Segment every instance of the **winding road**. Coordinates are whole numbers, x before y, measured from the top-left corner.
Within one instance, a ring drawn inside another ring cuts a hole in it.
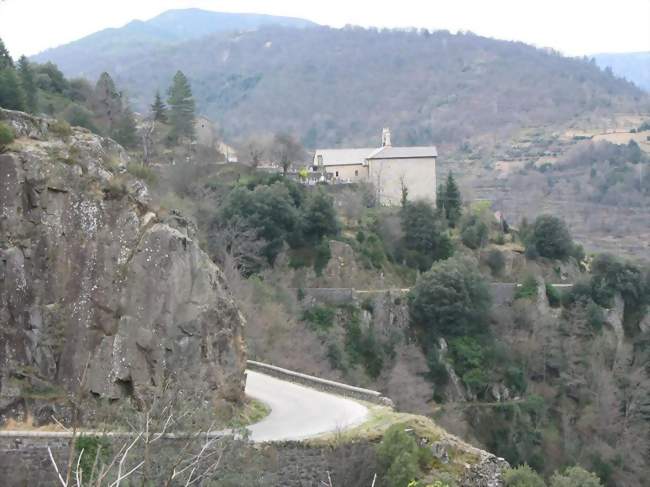
[[[261,421],[248,427],[252,440],[256,442],[290,440],[299,440],[325,433],[345,429],[361,423],[367,418],[368,408],[353,400],[282,380],[263,374],[248,370],[246,390],[247,395],[261,401],[270,407],[271,413]]]

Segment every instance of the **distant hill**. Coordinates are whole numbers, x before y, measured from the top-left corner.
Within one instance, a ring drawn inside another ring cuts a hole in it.
[[[597,64],[604,69],[608,67],[612,70],[615,75],[622,77],[634,83],[645,91],[650,92],[650,52],[636,52],[634,53],[608,53],[594,55]]]
[[[137,108],[146,111],[157,89],[164,93],[177,69],[184,70],[192,84],[199,112],[219,122],[226,137],[231,140],[254,134],[288,131],[299,137],[306,146],[374,146],[382,127],[392,128],[394,144],[452,144],[459,146],[471,138],[485,136],[495,144],[522,127],[558,126],[586,114],[592,119],[623,112],[648,111],[648,97],[639,88],[598,68],[594,62],[566,57],[517,42],[500,41],[471,34],[451,34],[443,30],[438,32],[316,27],[301,29],[265,25],[255,30],[237,33],[222,31],[179,42],[187,29],[173,20],[176,12],[145,23],[130,24],[113,37],[106,31],[98,34],[104,44],[93,41],[93,36],[39,55],[36,60],[57,62],[68,76],[84,75],[94,79],[104,70],[110,72],[119,86],[125,88]],[[137,42],[127,40],[133,28],[141,40],[147,36],[155,40]]]
[[[126,51],[135,56],[147,55],[153,49],[186,41],[221,32],[247,31],[270,25],[303,28],[318,25],[305,19],[258,14],[214,12],[197,9],[168,10],[149,21],[135,20],[120,28],[111,28],[100,31],[68,44],[48,50],[32,57],[35,62],[53,61],[65,72],[80,75],[93,75],[102,70],[105,63],[117,63]]]

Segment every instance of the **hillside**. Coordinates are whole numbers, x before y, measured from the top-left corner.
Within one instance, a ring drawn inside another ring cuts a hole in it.
[[[150,50],[220,32],[254,30],[266,25],[276,25],[300,28],[317,25],[309,21],[296,18],[256,14],[214,12],[197,9],[168,10],[147,21],[135,20],[120,28],[108,28],[65,45],[48,50],[33,57],[33,61],[40,62],[51,61],[60,66],[65,72],[96,77],[97,73],[105,70],[106,63],[120,63],[126,51],[132,56],[148,55]]]
[[[634,53],[609,53],[597,54],[593,56],[597,64],[604,69],[609,67],[615,75],[627,79],[646,91],[650,92],[650,52],[638,52]]]
[[[382,125],[391,127],[399,144],[437,143],[457,145],[476,135],[506,136],[521,127],[565,124],[577,117],[590,114],[597,118],[614,113],[647,111],[647,96],[637,87],[600,70],[593,62],[565,57],[520,43],[501,41],[470,34],[453,35],[447,32],[383,31],[355,28],[335,29],[320,27],[305,29],[266,27],[254,31],[236,34],[223,32],[171,45],[159,42],[129,43],[128,48],[117,43],[105,51],[83,41],[38,55],[37,61],[55,60],[68,76],[85,75],[95,79],[104,69],[113,74],[117,83],[125,88],[139,110],[148,107],[156,90],[165,91],[173,74],[180,68],[191,80],[199,111],[221,123],[227,138],[235,139],[251,134],[287,131],[299,136],[306,147],[373,144]]]

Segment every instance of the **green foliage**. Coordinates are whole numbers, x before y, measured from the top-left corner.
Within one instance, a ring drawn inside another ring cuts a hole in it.
[[[262,254],[271,265],[285,243],[289,240],[297,229],[299,224],[299,213],[286,185],[276,182],[269,186],[259,185],[253,191],[243,187],[237,187],[229,193],[221,209],[221,216],[226,221],[240,220],[257,232],[258,238],[266,242],[262,250]]]
[[[76,438],[75,443],[75,449],[78,456],[83,451],[79,465],[84,481],[90,482],[93,477],[101,470],[102,466],[107,464],[110,460],[112,450],[110,442],[107,437],[87,436],[83,435]]]
[[[551,307],[556,308],[560,306],[562,298],[560,293],[556,287],[551,284],[546,283],[545,288],[546,296]]]
[[[8,145],[12,143],[15,139],[15,135],[13,129],[8,125],[4,123],[0,122],[0,152],[4,151]]]
[[[99,134],[99,130],[94,121],[94,115],[90,110],[83,106],[73,102],[63,113],[64,119],[72,126],[77,126],[85,128],[92,131]]]
[[[57,120],[49,124],[49,131],[55,135],[61,137],[69,137],[72,133],[72,129],[69,123],[63,120]]]
[[[485,260],[493,276],[500,276],[505,268],[505,259],[503,254],[500,250],[496,249],[491,249],[488,253]]]
[[[315,247],[314,264],[314,269],[317,276],[322,275],[322,271],[325,269],[331,258],[331,251],[329,241],[324,237],[319,244]]]
[[[362,330],[358,309],[353,308],[348,310],[349,314],[345,322],[345,349],[349,358],[349,362],[352,367],[360,363],[364,368],[367,374],[372,378],[377,378],[382,370],[386,355],[386,351],[375,335],[372,325],[365,330]]]
[[[133,113],[127,104],[122,113],[116,121],[111,134],[114,140],[126,148],[132,148],[136,147],[138,142],[136,122]]]
[[[508,469],[505,471],[503,476],[506,487],[547,487],[542,477],[526,464],[517,467]]]
[[[26,105],[25,94],[19,81],[15,70],[11,67],[0,69],[0,107],[13,110],[25,110]]]
[[[460,375],[463,381],[468,388],[475,393],[480,395],[487,387],[489,379],[485,371],[486,365],[485,352],[483,348],[476,339],[466,336],[452,339],[449,344],[449,347],[454,368],[458,375]]]
[[[462,201],[461,194],[452,172],[449,172],[444,187],[439,187],[437,197],[437,202],[438,208],[444,215],[450,227],[455,227],[459,220],[462,213]]]
[[[537,297],[538,289],[538,283],[536,277],[533,275],[528,275],[520,286],[518,286],[514,295],[515,299],[533,299]]]
[[[571,236],[564,221],[554,216],[548,215],[542,215],[537,218],[534,223],[529,237],[525,243],[527,248],[534,248],[539,255],[546,258],[564,260],[573,254],[575,249]]]
[[[647,307],[650,303],[650,274],[631,262],[624,261],[610,254],[600,254],[594,260],[591,267],[592,274],[591,283],[591,297],[594,302],[604,307],[610,307],[615,293],[621,293],[625,306],[625,311],[624,321],[628,329],[633,329],[646,312]]]
[[[422,471],[430,470],[433,459],[433,455],[429,448],[418,446],[415,438],[406,431],[407,427],[403,424],[394,424],[388,428],[376,449],[377,457],[384,483],[388,487],[403,487],[421,485],[417,480],[421,475]],[[446,487],[442,482],[434,482],[433,487]]]
[[[339,231],[339,226],[333,204],[333,199],[321,189],[320,189],[308,196],[304,209],[302,217],[302,236],[307,243],[315,243],[320,241],[326,236],[336,236]]]
[[[491,299],[487,285],[475,264],[465,258],[453,258],[435,264],[430,271],[422,274],[409,294],[409,309],[411,325],[422,334],[426,344],[433,344],[436,337],[444,336],[451,337],[479,334],[486,329],[488,312],[491,305]]]
[[[603,308],[592,301],[589,301],[585,309],[587,319],[587,323],[597,332],[601,331],[606,321],[604,313]]]
[[[381,239],[376,234],[372,233],[359,245],[360,253],[364,263],[365,263],[367,268],[381,269],[386,261],[386,257]]]
[[[157,181],[157,177],[155,171],[151,168],[147,166],[137,163],[129,163],[127,166],[127,172],[132,175],[138,178],[143,180],[150,185],[154,185]]]
[[[154,102],[151,106],[151,110],[154,120],[158,122],[165,123],[167,122],[167,108],[162,99],[159,91],[156,91]]]
[[[2,39],[0,39],[0,70],[8,68],[13,68],[13,60],[10,55]]]
[[[193,138],[195,134],[194,129],[195,103],[189,81],[181,71],[177,71],[173,79],[172,85],[169,90],[169,96],[168,100],[169,110],[169,122],[172,128],[170,135],[171,141],[176,142],[182,137]]]
[[[403,207],[400,215],[403,234],[403,244],[404,250],[403,257],[407,265],[425,271],[429,269],[433,262],[450,257],[453,252],[451,241],[445,232],[443,226],[431,205],[423,201],[416,201]]]
[[[600,480],[596,475],[578,466],[568,467],[563,473],[555,472],[550,480],[549,487],[602,487]]]
[[[384,477],[385,485],[388,487],[401,487],[408,484],[408,483],[416,478],[419,472],[417,462],[417,458],[413,455],[406,452],[401,452],[388,469]]]
[[[486,223],[476,215],[472,214],[462,223],[461,230],[461,242],[467,247],[471,249],[477,249],[487,244],[489,235],[489,229]]]
[[[21,85],[25,95],[25,109],[30,113],[36,113],[38,106],[38,97],[35,73],[31,65],[25,56],[21,56],[18,63],[18,72]]]
[[[310,324],[315,329],[324,331],[329,329],[333,326],[336,313],[336,309],[323,305],[317,305],[303,311],[302,320]]]

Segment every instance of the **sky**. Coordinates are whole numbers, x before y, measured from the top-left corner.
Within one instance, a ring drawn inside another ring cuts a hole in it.
[[[351,0],[79,0],[0,0],[0,34],[12,56],[29,55],[72,41],[107,27],[119,27],[134,19],[146,20],[166,10],[192,7],[225,12],[249,12],[300,17],[334,27],[341,27],[348,24],[383,27],[414,27],[468,31],[495,38],[521,41],[541,47],[550,47],[572,57],[603,52],[623,52],[650,51],[650,0]]]

